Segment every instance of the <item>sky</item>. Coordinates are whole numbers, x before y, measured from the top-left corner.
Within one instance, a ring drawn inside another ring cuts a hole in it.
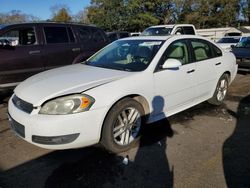
[[[0,13],[7,13],[11,11],[12,10],[19,10],[23,12],[23,13],[30,14],[34,16],[38,17],[42,20],[45,20],[50,18],[51,17],[51,13],[50,8],[55,5],[64,5],[68,6],[71,11],[72,14],[75,14],[84,9],[85,7],[90,5],[90,0],[0,0]]]

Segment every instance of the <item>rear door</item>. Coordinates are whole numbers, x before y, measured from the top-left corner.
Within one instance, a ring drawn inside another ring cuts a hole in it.
[[[98,28],[85,26],[75,26],[74,30],[76,31],[78,36],[78,40],[80,41],[81,51],[81,57],[79,57],[81,61],[84,61],[107,44],[108,40],[103,31]]]
[[[4,87],[13,86],[17,83],[27,78],[32,75],[44,70],[43,64],[45,60],[44,57],[43,47],[40,40],[39,36],[39,32],[36,24],[25,25],[15,26],[5,30],[0,36],[0,39],[9,41],[9,45],[10,45],[8,49],[0,49],[0,84]]]
[[[45,51],[46,61],[44,65],[45,69],[49,69],[61,66],[68,65],[72,63],[72,53],[71,55],[72,50],[70,39],[68,34],[67,27],[66,25],[46,25],[46,24],[42,26],[42,28],[45,44]]]
[[[222,64],[222,52],[221,54],[219,53],[215,54],[215,50],[213,48],[212,44],[207,41],[200,39],[190,39],[190,43],[193,53],[194,61],[196,62],[197,76],[197,91],[198,97],[202,99],[212,95],[210,94],[213,93],[216,85],[220,76]]]

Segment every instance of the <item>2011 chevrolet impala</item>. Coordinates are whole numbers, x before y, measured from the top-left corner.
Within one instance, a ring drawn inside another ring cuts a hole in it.
[[[31,143],[44,148],[55,149],[65,149],[82,147],[100,143],[107,149],[113,152],[120,152],[128,149],[140,138],[140,131],[144,123],[150,123],[175,114],[197,104],[207,100],[211,103],[217,105],[221,104],[227,93],[229,84],[234,80],[237,70],[236,58],[232,53],[223,51],[214,43],[202,37],[187,35],[178,35],[176,36],[151,36],[128,38],[115,41],[98,52],[81,64],[72,65],[44,72],[31,77],[18,85],[9,101],[9,114],[11,126],[20,137]]]

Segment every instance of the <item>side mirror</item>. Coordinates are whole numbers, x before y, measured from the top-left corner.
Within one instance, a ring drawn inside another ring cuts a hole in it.
[[[168,59],[163,63],[162,68],[163,69],[179,69],[180,66],[181,68],[182,64],[179,60],[170,58]]]
[[[231,45],[231,48],[234,48],[235,46],[236,45]]]

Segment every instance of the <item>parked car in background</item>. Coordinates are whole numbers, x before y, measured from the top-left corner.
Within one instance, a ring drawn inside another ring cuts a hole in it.
[[[138,36],[142,33],[140,32],[133,32],[129,34],[132,36]]]
[[[250,69],[250,37],[245,37],[239,41],[232,49],[232,51],[236,57],[239,68],[239,70],[245,70],[249,71]]]
[[[241,40],[241,36],[227,36],[225,37],[224,37],[218,40],[217,42],[220,47],[225,50],[230,51],[232,46],[234,46]]]
[[[46,22],[42,23],[29,23],[6,25],[0,29],[0,90],[4,90],[8,88],[16,86],[17,84],[30,76],[42,71],[61,66],[68,65],[74,63],[78,63],[85,60],[108,43],[107,37],[104,31],[96,27],[76,24],[49,23]]]
[[[194,26],[195,25],[187,24],[177,24],[173,25],[160,25],[152,26],[144,30],[141,34],[141,36],[163,36],[177,34],[184,35],[196,35],[196,30]]]
[[[170,116],[202,102],[207,100],[214,105],[221,105],[227,93],[229,84],[234,80],[237,72],[237,66],[235,56],[230,52],[221,51],[217,45],[202,37],[187,35],[174,35],[158,37],[134,37],[117,40],[95,54],[82,64],[72,65],[44,72],[29,78],[16,87],[10,100],[8,108],[12,127],[20,137],[31,143],[41,147],[53,149],[62,149],[77,148],[92,145],[100,142],[107,149],[113,152],[121,152],[127,150],[133,146],[139,138],[143,122],[150,123]]]
[[[119,39],[129,37],[131,36],[129,32],[123,31],[117,31],[115,32],[107,32],[107,36],[108,36],[110,42],[112,42]]]

